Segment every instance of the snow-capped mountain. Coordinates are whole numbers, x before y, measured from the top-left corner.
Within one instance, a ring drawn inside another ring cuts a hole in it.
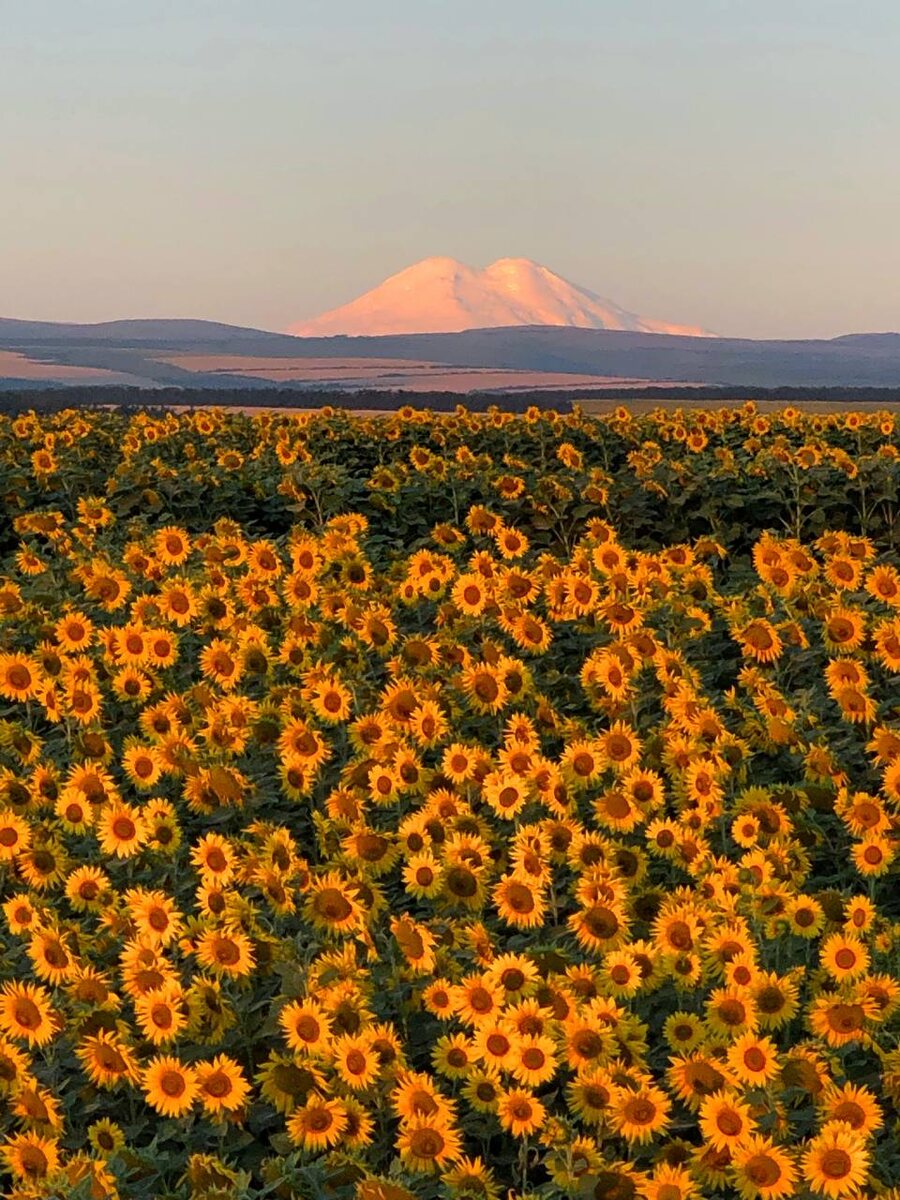
[[[713,336],[703,329],[650,319],[628,312],[613,302],[565,280],[547,268],[526,258],[502,258],[483,269],[472,268],[449,257],[427,258],[386,279],[383,283],[347,304],[291,326],[287,332],[298,336],[371,335],[402,333],[456,332],[471,329],[526,325],[563,326],[701,337]]]

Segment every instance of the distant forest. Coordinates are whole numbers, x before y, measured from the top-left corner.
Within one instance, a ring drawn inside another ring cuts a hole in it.
[[[149,409],[171,406],[317,409],[327,405],[350,410],[371,409],[396,410],[406,405],[440,411],[452,411],[460,404],[473,411],[484,411],[493,406],[512,412],[523,412],[530,406],[569,413],[574,403],[587,400],[621,401],[646,400],[672,401],[711,400],[731,401],[764,400],[803,405],[804,401],[826,401],[838,404],[872,406],[900,403],[900,388],[838,387],[651,386],[630,388],[497,391],[461,393],[400,390],[313,388],[234,389],[165,387],[153,389],[104,385],[82,387],[31,385],[4,388],[0,382],[0,413],[10,415],[29,410],[48,412],[75,407],[116,406]]]

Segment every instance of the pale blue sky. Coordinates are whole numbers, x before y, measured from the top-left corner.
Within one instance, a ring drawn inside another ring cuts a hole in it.
[[[527,256],[644,315],[750,336],[826,336],[853,330],[900,329],[900,8],[888,0],[349,0],[4,0],[0,55],[0,315],[82,321],[131,316],[197,316],[274,328],[340,304],[419,258],[441,253],[480,266],[502,256]]]

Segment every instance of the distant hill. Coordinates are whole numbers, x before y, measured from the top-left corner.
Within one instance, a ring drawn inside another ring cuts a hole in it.
[[[763,340],[689,337],[666,334],[550,326],[518,326],[447,333],[400,334],[375,337],[297,337],[204,321],[130,320],[91,325],[73,325],[0,319],[0,386],[44,381],[55,384],[131,383],[148,386],[276,388],[279,384],[398,388],[417,386],[425,373],[438,388],[444,372],[453,376],[455,390],[473,390],[484,384],[484,371],[540,373],[545,379],[514,379],[509,386],[551,386],[550,377],[583,388],[585,379],[645,381],[755,387],[900,387],[900,333],[852,334],[829,340]]]
[[[569,282],[546,267],[526,258],[503,258],[480,270],[448,257],[434,257],[423,260],[386,279],[383,283],[347,304],[310,320],[295,323],[288,331],[299,336],[374,335],[406,333],[453,332],[474,329],[534,325],[665,333],[686,336],[710,336],[698,328],[678,325],[638,316],[589,290]]]
[[[89,341],[122,347],[145,343],[192,346],[233,345],[296,344],[290,335],[196,319],[129,319],[89,324],[30,321],[0,317],[0,347],[46,340],[56,343]]]

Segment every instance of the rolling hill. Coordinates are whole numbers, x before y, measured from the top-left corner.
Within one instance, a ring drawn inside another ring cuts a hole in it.
[[[203,321],[129,320],[97,325],[74,325],[0,319],[0,387],[81,384],[127,383],[139,386],[276,388],[280,385],[415,388],[427,377],[433,389],[452,378],[452,390],[504,389],[530,386],[583,387],[593,379],[599,387],[612,380],[705,384],[757,387],[900,387],[900,334],[852,334],[829,340],[762,340],[688,337],[668,334],[547,326],[516,326],[431,334],[399,334],[374,337],[299,337]]]

